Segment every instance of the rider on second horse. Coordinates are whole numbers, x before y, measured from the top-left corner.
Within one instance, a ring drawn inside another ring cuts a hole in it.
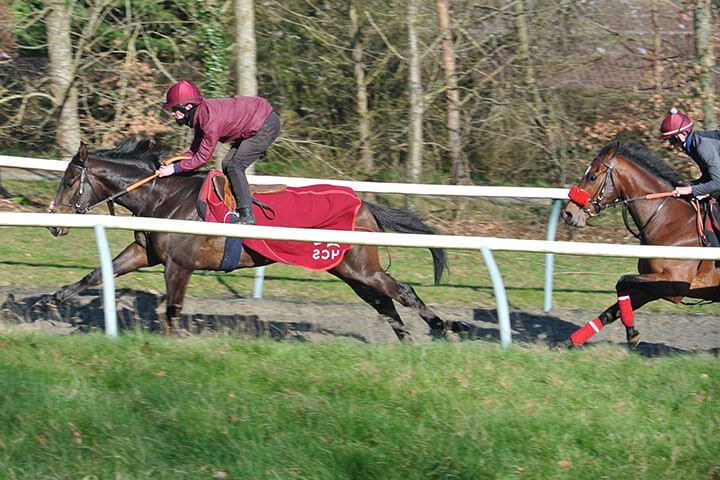
[[[170,109],[177,123],[194,129],[195,135],[189,150],[182,155],[184,159],[173,164],[161,166],[157,173],[162,177],[182,172],[192,171],[209,161],[218,142],[231,143],[232,147],[222,161],[222,169],[230,181],[237,206],[237,219],[232,223],[256,224],[252,209],[252,200],[248,183],[245,173],[246,169],[260,157],[278,136],[281,128],[281,123],[271,104],[265,98],[250,96],[236,96],[228,98],[204,99],[197,86],[189,81],[183,80],[168,88],[164,109]]]
[[[660,124],[660,139],[668,141],[670,149],[684,152],[691,157],[701,170],[701,176],[698,180],[694,181],[692,186],[679,186],[674,189],[675,196],[690,195],[697,197],[708,195],[715,197],[720,196],[720,131],[693,131],[693,121],[686,115],[673,108]]]

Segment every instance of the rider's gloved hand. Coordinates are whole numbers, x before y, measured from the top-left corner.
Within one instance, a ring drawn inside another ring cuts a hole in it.
[[[692,187],[690,186],[679,186],[674,189],[673,193],[675,197],[690,195],[692,194]]]
[[[163,165],[155,172],[158,173],[159,177],[164,177],[172,175],[175,173],[175,169],[173,164],[168,164],[170,165]]]

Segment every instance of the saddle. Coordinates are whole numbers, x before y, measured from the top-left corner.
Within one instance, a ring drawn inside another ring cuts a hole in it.
[[[208,175],[201,188],[197,201],[197,212],[204,221],[228,223],[228,213],[234,211],[237,206],[236,201],[232,192],[230,183],[226,176],[218,170],[209,170]],[[284,192],[287,188],[287,185],[277,184],[271,184],[267,185],[250,185],[250,190],[251,196],[258,194],[268,194]]]

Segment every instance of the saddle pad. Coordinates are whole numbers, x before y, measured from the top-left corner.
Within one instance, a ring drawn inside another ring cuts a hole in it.
[[[270,226],[340,230],[354,230],[356,218],[362,202],[351,188],[322,184],[303,187],[287,187],[283,192],[269,193],[256,193],[253,198],[263,204],[262,209],[256,203],[253,207],[257,225]],[[299,266],[316,271],[322,271],[332,269],[340,263],[345,253],[350,249],[351,245],[343,244],[253,239],[244,239],[246,247],[274,261]],[[274,214],[265,215],[269,207]]]
[[[320,184],[303,187],[272,186],[265,191],[253,191],[253,197],[257,203],[253,205],[257,225],[340,230],[354,230],[357,214],[362,203],[353,190],[346,187]],[[274,261],[299,266],[316,271],[322,271],[332,269],[340,263],[351,245],[253,239],[245,239],[243,243],[246,247]],[[220,195],[224,189],[218,187],[222,172],[211,170],[201,189],[197,202],[198,213],[203,220],[210,222],[228,222],[230,210]],[[238,253],[242,243],[232,242],[227,247],[220,270],[229,271],[236,268],[239,257]]]

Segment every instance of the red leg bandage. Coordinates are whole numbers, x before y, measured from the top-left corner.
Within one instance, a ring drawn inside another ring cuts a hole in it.
[[[629,295],[618,296],[618,304],[620,313],[620,317],[622,322],[625,327],[629,328],[634,326],[634,319],[635,317],[631,302]]]
[[[575,345],[579,346],[583,344],[590,338],[597,333],[603,328],[603,324],[599,318],[595,318],[595,319],[587,323],[583,326],[574,332],[570,337],[571,342]]]

